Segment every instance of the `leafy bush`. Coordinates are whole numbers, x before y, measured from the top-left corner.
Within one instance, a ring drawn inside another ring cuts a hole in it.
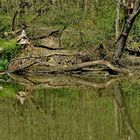
[[[6,59],[1,59],[0,62],[0,71],[6,70],[7,68],[8,60]]]
[[[0,39],[0,58],[1,56],[0,63],[0,70],[4,70],[7,69],[7,65],[9,60],[15,56],[18,51],[21,47],[18,45],[17,45],[15,40],[9,40],[9,41],[4,39]]]
[[[17,52],[21,47],[22,46],[17,45],[16,40],[13,39],[11,40],[0,39],[0,49],[1,57],[5,59],[9,60],[14,57]]]

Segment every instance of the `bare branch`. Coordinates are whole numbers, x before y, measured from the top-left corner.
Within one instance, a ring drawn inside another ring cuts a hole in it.
[[[120,1],[121,0],[117,0],[115,1],[121,5],[121,6],[126,7],[126,4]]]
[[[136,1],[134,7],[133,12],[130,16],[130,20],[134,19],[140,12],[140,1],[138,1],[140,0]]]
[[[16,27],[15,23],[17,15],[18,17],[19,11],[17,10],[14,15],[12,21],[12,31],[16,30],[15,29],[15,25]]]
[[[54,69],[51,71],[49,71],[50,73],[57,72],[55,73],[59,72],[57,73],[61,72],[65,72],[78,70],[86,67],[97,65],[104,65],[108,67],[112,70],[119,73],[126,75],[130,75],[130,71],[126,70],[127,69],[123,70],[125,69],[120,69],[114,66],[109,62],[104,60],[97,60],[99,61],[94,61],[86,62],[82,63],[69,66],[65,67],[58,68]]]

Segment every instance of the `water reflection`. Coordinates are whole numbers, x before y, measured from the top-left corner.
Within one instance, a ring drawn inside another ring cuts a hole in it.
[[[26,76],[22,77],[17,75],[10,75],[10,78],[7,79],[0,84],[3,89],[2,90],[10,88],[4,91],[5,95],[0,97],[0,139],[3,140],[47,140],[94,140],[138,140],[139,138],[140,123],[139,116],[140,98],[139,94],[140,88],[138,79],[136,80],[129,78],[122,77],[120,78],[107,79],[103,77],[99,78],[90,76],[90,78],[75,76],[74,77],[63,75],[49,75],[41,77],[42,76]],[[6,96],[9,90],[14,93],[12,95]],[[133,91],[135,94],[132,95]]]
[[[140,138],[136,130],[133,126],[132,120],[130,115],[129,114],[125,100],[122,88],[121,89],[121,85],[120,83],[116,83],[118,84],[114,86],[114,92],[115,104],[117,104],[117,106],[115,106],[115,110],[117,111],[116,115],[117,115],[116,119],[117,117],[116,123],[119,124],[115,127],[117,127],[117,132],[119,132],[119,133],[122,138],[122,139],[127,140],[139,140]],[[122,125],[123,126],[119,125],[120,121],[118,117],[120,117]]]

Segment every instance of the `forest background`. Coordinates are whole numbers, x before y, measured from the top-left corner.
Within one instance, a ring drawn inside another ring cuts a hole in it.
[[[2,54],[2,58],[0,63],[5,63],[9,60],[15,55],[16,51],[19,47],[16,44],[13,34],[21,28],[26,28],[29,34],[33,34],[33,31],[40,28],[45,29],[51,29],[53,30],[58,29],[62,29],[67,26],[66,32],[61,38],[61,44],[64,48],[73,49],[78,51],[83,50],[90,52],[101,43],[108,48],[113,49],[114,45],[112,45],[116,40],[116,11],[117,13],[116,6],[117,2],[110,0],[44,0],[38,1],[40,0],[0,0],[0,48],[2,51],[4,47],[6,51]],[[140,39],[140,16],[138,16],[134,24],[127,41],[128,45],[131,41],[131,46],[136,47],[140,45],[139,41]],[[120,32],[124,22],[125,18],[124,10],[122,5],[120,8],[119,30]]]

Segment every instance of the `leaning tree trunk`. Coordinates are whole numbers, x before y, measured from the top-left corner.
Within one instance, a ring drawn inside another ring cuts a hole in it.
[[[140,1],[138,0],[137,0],[134,5],[132,13],[129,13],[129,11],[130,7],[125,4],[125,13],[128,12],[127,14],[129,14],[125,17],[125,21],[124,26],[120,35],[117,41],[117,48],[116,52],[114,56],[113,62],[114,62],[118,63],[120,60],[124,50],[128,36],[130,32],[134,22],[136,18],[140,12]]]
[[[125,47],[128,36],[133,24],[135,20],[135,18],[128,17],[125,22],[122,33],[121,34],[117,42],[117,49],[115,57],[115,58],[118,62],[120,60],[123,53],[123,51]]]

